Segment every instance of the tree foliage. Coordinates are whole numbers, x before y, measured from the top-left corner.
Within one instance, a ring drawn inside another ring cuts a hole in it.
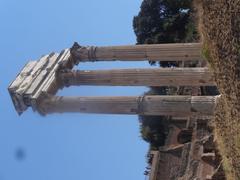
[[[137,43],[140,44],[168,43],[179,42],[192,42],[198,40],[198,35],[195,26],[193,15],[192,0],[143,0],[140,11],[138,15],[134,17],[133,21],[133,25],[134,31],[137,37]]]
[[[168,117],[164,116],[139,116],[139,119],[141,123],[140,130],[142,138],[147,142],[151,144],[152,149],[156,149],[160,146],[162,146],[164,145],[167,132],[167,125],[166,125]]]

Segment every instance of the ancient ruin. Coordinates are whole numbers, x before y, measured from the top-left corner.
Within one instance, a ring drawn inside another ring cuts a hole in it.
[[[63,50],[60,54],[56,53],[52,53],[44,56],[36,61],[31,61],[27,63],[19,74],[9,87],[9,92],[16,110],[20,114],[30,107],[42,115],[71,112],[90,113],[121,114],[156,115],[172,116],[172,129],[168,136],[165,146],[155,152],[151,152],[152,160],[152,164],[149,175],[149,180],[164,179],[189,179],[189,176],[200,179],[213,179],[219,168],[214,162],[218,161],[211,133],[206,123],[209,118],[214,115],[214,110],[219,96],[186,95],[182,96],[175,95],[167,96],[154,95],[124,96],[85,97],[83,96],[75,97],[55,96],[58,90],[65,87],[85,85],[128,86],[193,86],[197,87],[204,86],[215,86],[212,74],[207,67],[197,67],[193,68],[181,67],[176,67],[152,69],[136,69],[86,70],[73,70],[74,66],[82,62],[95,61],[143,61],[147,60],[158,61],[203,61],[201,54],[201,43],[141,45],[96,47],[94,46],[83,47],[75,43],[72,48]]]

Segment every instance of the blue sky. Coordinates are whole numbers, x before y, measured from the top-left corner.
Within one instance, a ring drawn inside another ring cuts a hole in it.
[[[7,87],[28,60],[33,60],[52,51],[59,52],[63,49],[70,47],[76,41],[83,45],[117,45],[134,44],[136,40],[132,28],[132,19],[139,11],[141,0],[130,1],[126,0],[90,0],[86,1],[80,0],[43,0],[39,1],[29,0],[0,0],[0,36],[1,58],[0,75],[1,73],[0,87],[0,180],[109,180],[139,180],[144,179],[143,173],[146,165],[145,158],[148,146],[140,137],[137,116],[111,115],[65,114],[59,114],[43,117],[29,110],[19,117],[14,109],[7,91]],[[146,87],[94,87],[84,86],[61,90],[58,95],[139,95],[146,91]],[[149,67],[148,62],[130,62],[126,63],[118,62],[86,63],[79,65],[78,69],[100,69],[140,67]],[[23,159],[16,159],[16,151],[24,151]]]

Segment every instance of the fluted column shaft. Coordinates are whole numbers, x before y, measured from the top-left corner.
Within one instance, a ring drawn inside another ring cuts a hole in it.
[[[99,47],[95,46],[87,46],[89,47],[79,46],[76,42],[71,49],[71,54],[73,58],[76,62],[93,61],[111,61],[115,60],[128,61],[141,61],[145,60],[158,61],[178,61],[197,60],[201,60],[201,43],[179,43],[163,44],[141,45],[114,46]]]
[[[203,116],[213,115],[216,101],[217,97],[213,96],[153,96],[138,96],[100,97],[65,97],[51,96],[46,98],[39,104],[38,111],[42,114],[59,113],[72,112],[89,113],[112,114],[128,114],[151,115],[158,115],[179,116],[177,117],[194,115]]]
[[[65,86],[70,86],[75,85],[73,86],[84,85],[96,85],[119,86],[210,86],[215,85],[212,74],[207,68],[162,68],[150,69],[146,68],[144,69],[127,69],[105,70],[77,70],[61,72],[59,75],[60,79],[64,82]]]

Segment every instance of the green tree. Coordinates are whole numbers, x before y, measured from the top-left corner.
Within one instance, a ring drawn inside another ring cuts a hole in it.
[[[137,43],[140,44],[166,43],[181,42],[192,42],[198,40],[198,35],[194,23],[192,3],[192,0],[143,0],[140,11],[138,15],[134,17],[133,21],[133,25],[134,31],[137,37]]]
[[[163,146],[164,145],[167,132],[168,128],[168,120],[167,122],[168,117],[164,116],[139,116],[140,124],[141,122],[140,130],[142,138],[147,142],[151,144],[151,148],[153,149],[157,149],[159,146]]]

